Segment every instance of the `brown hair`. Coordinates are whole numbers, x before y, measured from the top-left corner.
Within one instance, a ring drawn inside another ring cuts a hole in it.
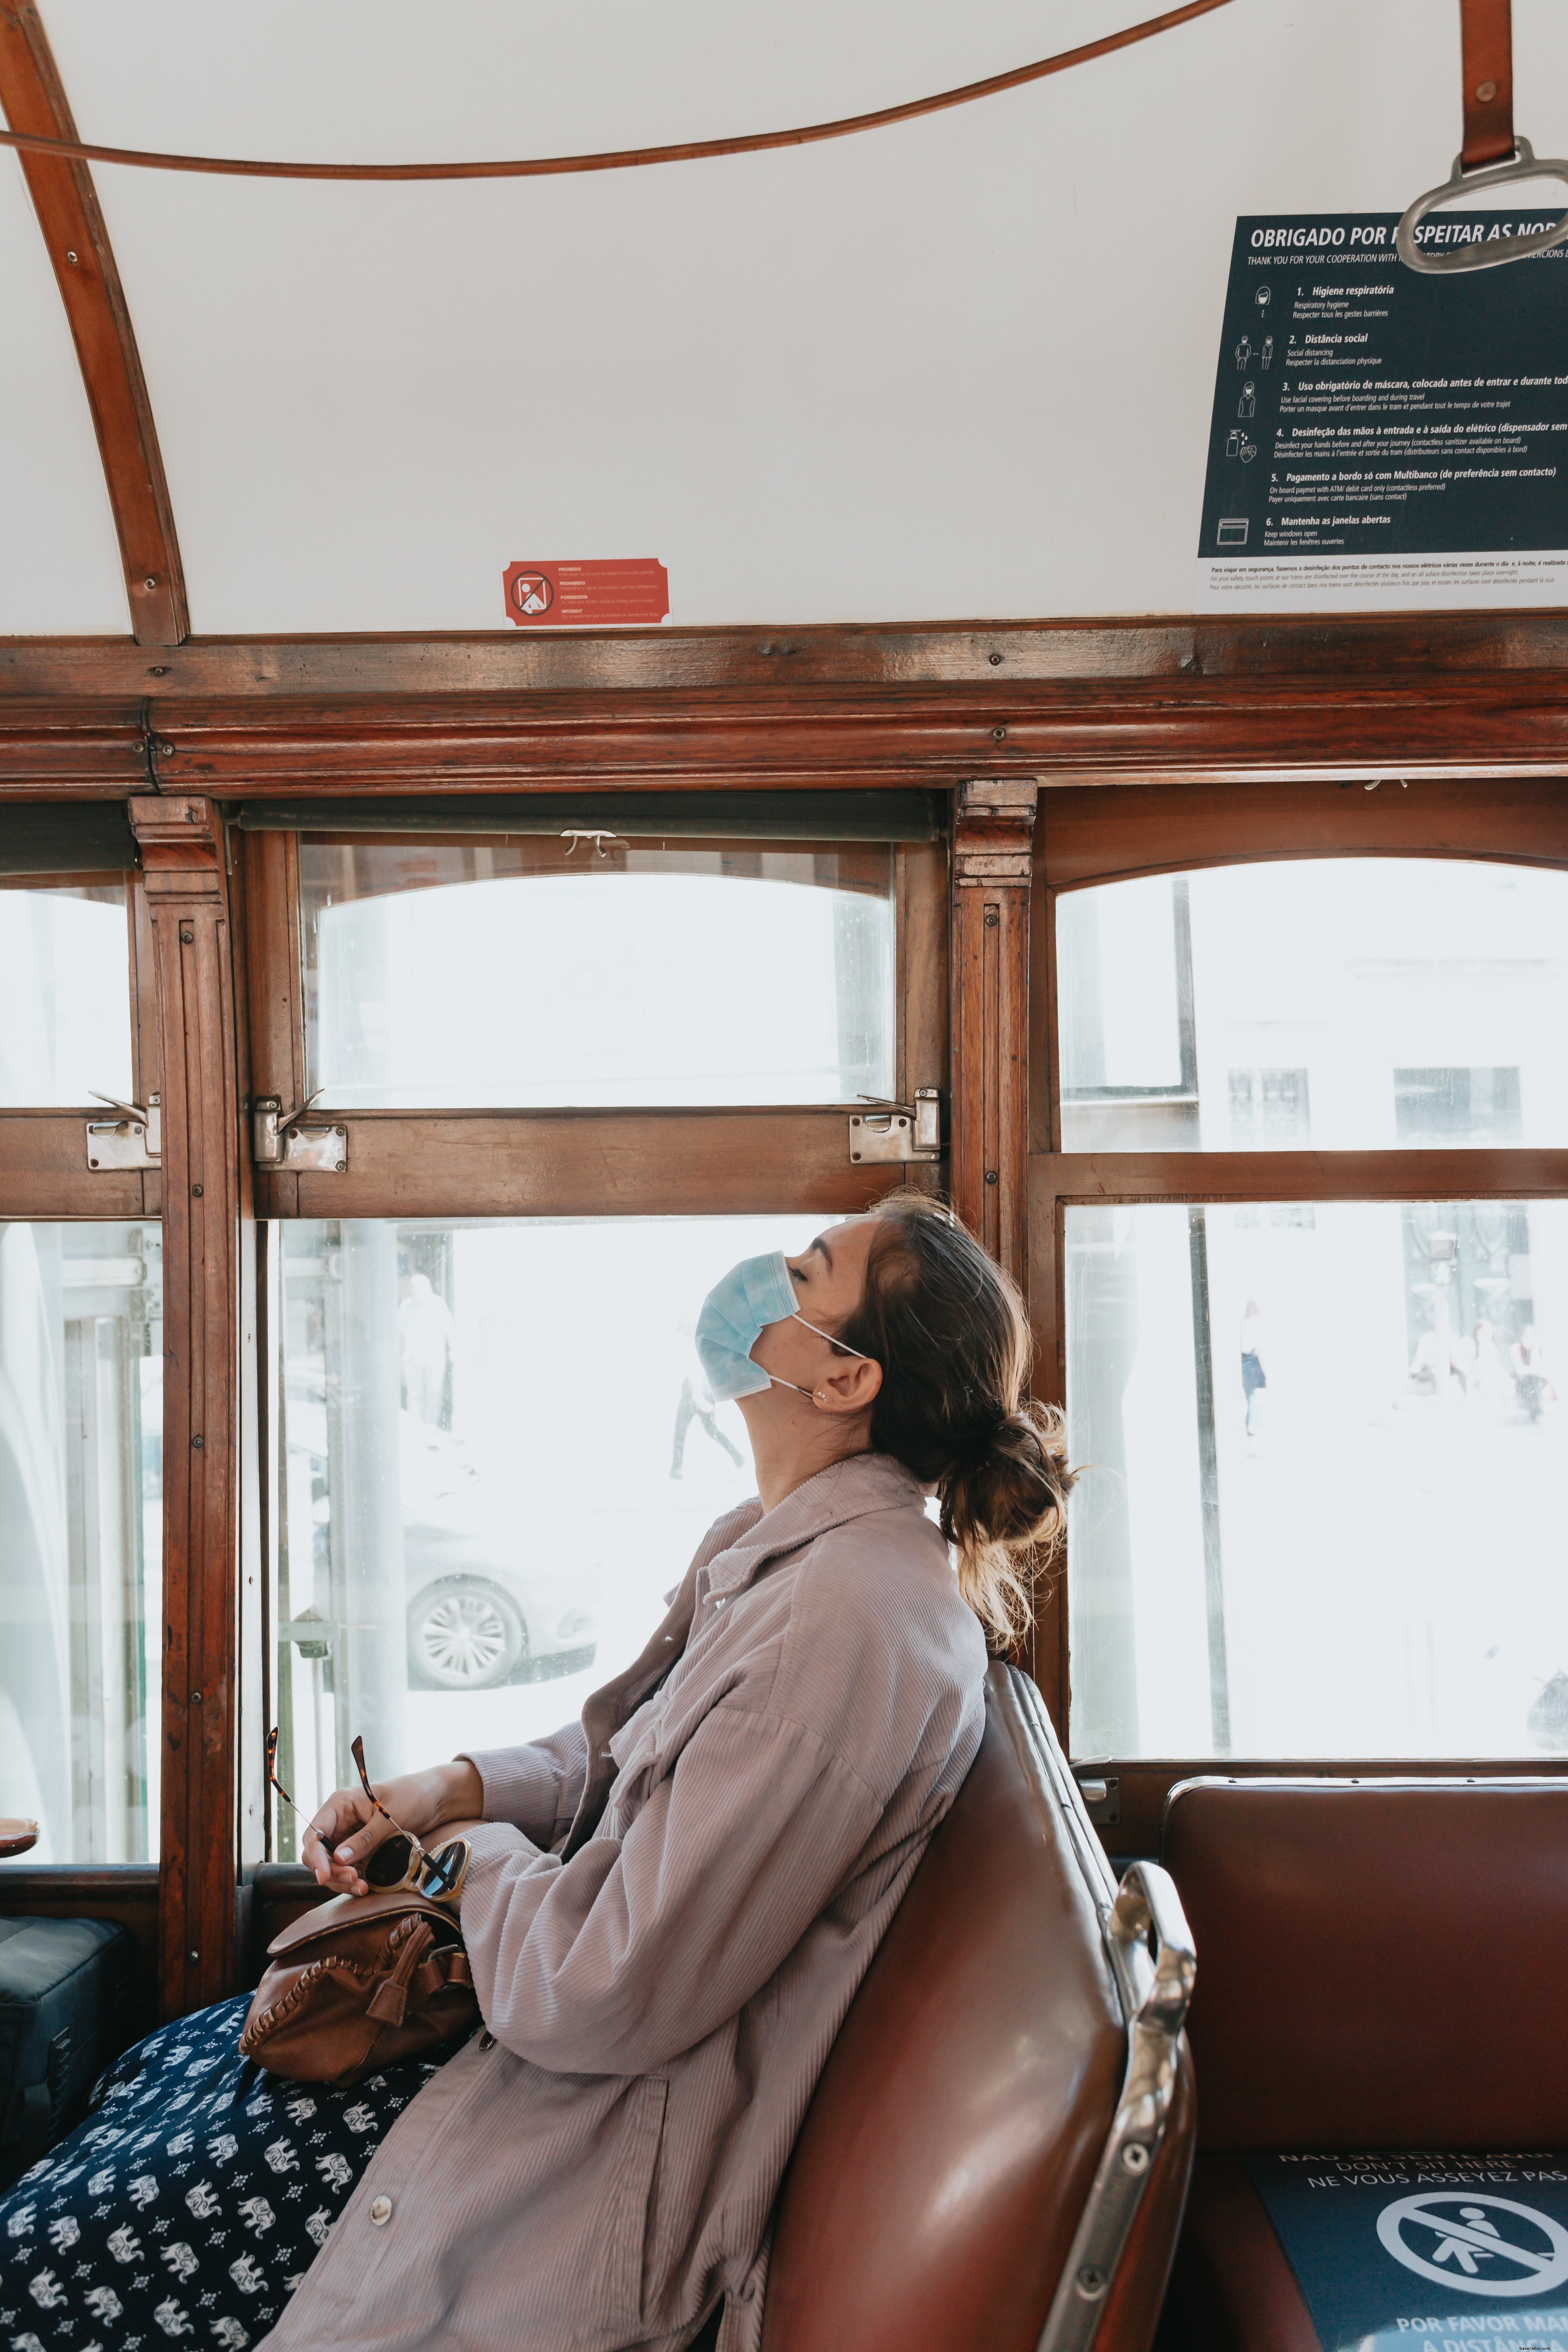
[[[959,1586],[997,1647],[1011,1646],[1029,1629],[1034,1576],[1058,1547],[1074,1473],[1068,1469],[1062,1413],[1026,1398],[1033,1343],[1017,1289],[949,1209],[927,1195],[902,1193],[879,1203],[862,1301],[837,1335],[843,1344],[878,1361],[884,1379],[871,1411],[870,1444],[901,1462],[939,1496],[942,1532],[957,1551]]]

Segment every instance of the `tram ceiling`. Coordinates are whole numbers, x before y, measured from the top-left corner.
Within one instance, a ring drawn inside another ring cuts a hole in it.
[[[541,547],[653,556],[668,565],[674,619],[717,628],[759,617],[1169,611],[1185,604],[1224,247],[1239,209],[1404,203],[1452,117],[1457,43],[1430,37],[1424,0],[1393,0],[1373,19],[1339,0],[1300,24],[1282,0],[1256,0],[983,102],[808,148],[542,182],[363,189],[210,180],[102,166],[33,151],[26,168],[86,367],[138,635],[163,646],[183,635],[176,514],[198,629],[479,628],[500,616],[500,568]],[[778,49],[740,37],[708,0],[685,0],[657,42],[614,0],[579,26],[482,7],[442,31],[438,69],[412,8],[347,9],[331,30],[287,9],[236,75],[205,13],[166,0],[131,26],[98,0],[48,0],[58,75],[36,9],[16,11],[0,95],[12,123],[111,146],[380,155],[647,146],[685,134],[904,110],[933,89],[1018,79],[1042,30],[1028,0],[1008,0],[982,24],[867,0],[848,22],[814,4]],[[90,630],[105,616],[104,552],[48,511],[83,456],[69,402],[47,397],[34,319],[15,320],[41,492],[0,590],[0,629],[62,612]],[[1366,89],[1397,72],[1406,104],[1372,136],[1327,62],[1350,44]],[[1546,99],[1560,76],[1555,22],[1521,17],[1520,86]],[[1107,0],[1079,0],[1064,34],[1089,51],[1134,31]],[[75,226],[96,205],[109,224],[128,305],[98,221],[88,286]],[[1225,93],[1223,136],[1192,136]],[[291,43],[309,34],[315,66],[306,86]],[[1542,144],[1563,140],[1531,110]]]

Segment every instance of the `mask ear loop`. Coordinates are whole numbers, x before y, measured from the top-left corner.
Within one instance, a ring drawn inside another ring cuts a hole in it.
[[[870,1361],[874,1360],[809,1323],[808,1319],[797,1314],[789,1318],[800,1321],[804,1327],[824,1339],[830,1346],[860,1360]],[[805,1395],[815,1403],[820,1404],[822,1400],[818,1392],[768,1372],[768,1378],[773,1384],[789,1387],[796,1392]]]

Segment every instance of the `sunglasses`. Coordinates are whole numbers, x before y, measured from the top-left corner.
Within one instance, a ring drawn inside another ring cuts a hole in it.
[[[428,1850],[415,1835],[397,1823],[372,1787],[364,1759],[363,1738],[356,1735],[350,1748],[363,1790],[374,1810],[388,1822],[395,1834],[380,1844],[361,1865],[361,1874],[374,1891],[382,1892],[411,1888],[426,1899],[437,1902],[455,1902],[464,1883],[472,1853],[468,1839],[455,1838]],[[266,1769],[268,1783],[302,1820],[308,1819],[279,1779],[275,1767],[280,1730],[274,1726],[267,1735]]]

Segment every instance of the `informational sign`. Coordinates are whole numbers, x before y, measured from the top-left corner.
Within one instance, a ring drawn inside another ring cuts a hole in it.
[[[1247,2156],[1244,2160],[1300,2287],[1324,2352],[1472,2352],[1479,2340],[1512,2352],[1563,2352],[1568,2344],[1568,2155],[1444,2155]]]
[[[651,559],[519,562],[507,566],[503,578],[507,615],[516,625],[527,627],[612,626],[658,623],[668,614],[668,576],[664,563]]]
[[[1245,217],[1237,224],[1219,354],[1201,529],[1195,604],[1199,610],[1334,611],[1568,604],[1568,248],[1458,276],[1421,276],[1399,261],[1393,244],[1396,215]],[[1479,242],[1547,224],[1521,215],[1489,211],[1435,215],[1416,231],[1426,247]]]

